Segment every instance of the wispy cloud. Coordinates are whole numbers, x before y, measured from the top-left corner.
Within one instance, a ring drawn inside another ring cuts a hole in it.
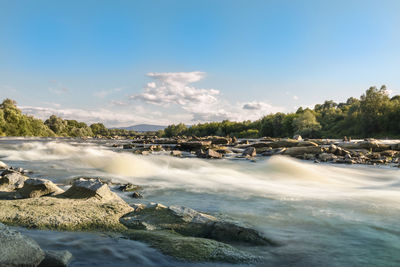
[[[69,89],[60,82],[53,80],[49,82],[51,83],[51,85],[48,89],[49,92],[53,94],[60,95],[64,94],[69,92]]]
[[[112,88],[114,89],[107,90],[103,90],[93,93],[94,96],[100,98],[104,98],[114,93],[119,92],[123,90],[122,88]]]

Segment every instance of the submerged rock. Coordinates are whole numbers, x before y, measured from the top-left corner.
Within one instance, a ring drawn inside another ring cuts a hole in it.
[[[140,205],[136,207],[135,211],[125,215],[119,221],[130,229],[147,230],[173,230],[181,234],[188,236],[201,237],[214,239],[218,241],[235,242],[241,242],[256,245],[271,245],[275,243],[268,239],[256,230],[240,226],[230,222],[221,221],[213,216],[207,214],[201,213],[189,208],[180,206],[173,206],[167,207],[161,204],[154,203],[148,206]]]
[[[11,229],[0,223],[0,266],[4,267],[31,266],[38,266],[41,261],[45,258],[45,254],[39,246],[34,240],[29,237],[23,235],[16,231]]]
[[[55,195],[63,193],[64,191],[52,182],[46,179],[30,178],[25,181],[23,187],[17,192],[24,198],[30,198],[43,196],[52,194]]]
[[[124,192],[127,192],[136,191],[140,189],[141,189],[141,187],[137,185],[134,185],[130,183],[124,185],[122,185],[119,187],[119,191],[120,190]]]
[[[126,237],[130,238],[130,239],[144,242],[166,254],[182,260],[196,262],[216,261],[218,262],[241,263],[247,263],[254,262],[259,258],[237,249],[230,245],[213,240],[204,238],[199,238],[183,236],[172,231],[155,231],[131,230],[125,233]]]
[[[46,250],[45,253],[45,259],[40,263],[39,267],[67,267],[73,256],[72,255],[69,251],[65,250]]]

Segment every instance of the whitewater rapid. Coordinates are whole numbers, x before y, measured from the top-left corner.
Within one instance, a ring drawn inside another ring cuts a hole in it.
[[[251,162],[247,160],[206,160],[194,158],[178,158],[163,154],[146,156],[136,155],[130,152],[112,150],[108,147],[89,143],[65,142],[55,141],[45,142],[35,141],[12,144],[5,147],[0,147],[0,156],[3,161],[28,164],[35,163],[35,172],[59,182],[76,175],[89,176],[93,175],[110,179],[115,182],[129,182],[147,186],[200,192],[232,194],[239,196],[278,197],[340,199],[348,197],[359,198],[378,198],[382,201],[388,200],[397,204],[400,200],[400,195],[398,191],[400,184],[399,170],[394,168],[338,165],[326,164],[316,164],[282,156],[275,156],[268,158],[261,158],[256,162]],[[52,175],[53,169],[63,169],[70,170],[74,174],[61,176],[56,173]]]
[[[160,152],[149,156],[137,155],[125,150],[112,147],[113,141],[100,140],[96,141],[41,139],[0,139],[0,160],[12,166],[22,167],[34,171],[31,176],[46,178],[58,183],[67,183],[76,176],[99,177],[116,182],[128,182],[143,186],[144,202],[154,201],[169,205],[181,205],[186,206],[256,228],[283,245],[278,247],[269,249],[261,248],[255,252],[261,255],[273,266],[396,266],[400,264],[400,228],[398,222],[400,218],[400,170],[394,167],[320,164],[279,156],[267,158],[257,158],[254,162],[243,159],[208,160],[193,158],[176,158]],[[44,243],[51,243],[53,239],[37,234]],[[133,203],[137,201],[122,193],[118,193],[127,201]],[[88,238],[85,242],[96,244],[101,241],[97,238]],[[104,241],[113,244],[115,251],[121,251],[118,242]],[[157,266],[152,263],[154,259],[148,258],[149,266]],[[147,250],[143,250],[143,257],[148,254]],[[123,260],[117,259],[121,266]]]

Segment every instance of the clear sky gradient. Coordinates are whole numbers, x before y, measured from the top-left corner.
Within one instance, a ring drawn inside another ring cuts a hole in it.
[[[100,1],[80,0],[56,1],[0,0],[0,97],[15,99],[24,112],[43,118],[53,113],[66,118],[74,118],[90,122],[101,121],[110,126],[129,125],[141,123],[165,124],[183,122],[191,124],[204,121],[227,119],[237,120],[256,119],[268,113],[277,111],[290,112],[301,106],[312,106],[325,100],[344,101],[351,96],[359,97],[369,86],[386,84],[393,94],[400,94],[400,0],[323,1],[269,0],[167,1]]]

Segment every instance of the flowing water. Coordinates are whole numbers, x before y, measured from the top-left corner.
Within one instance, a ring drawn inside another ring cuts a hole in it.
[[[58,183],[67,183],[77,176],[100,177],[116,182],[130,182],[144,187],[142,202],[158,202],[168,205],[182,205],[258,229],[281,245],[274,247],[242,247],[265,259],[259,265],[272,266],[400,266],[400,170],[392,167],[354,166],[315,164],[284,157],[259,158],[254,162],[246,160],[206,160],[194,158],[175,158],[161,153],[149,156],[140,156],[110,146],[117,141],[82,141],[70,139],[15,139],[0,139],[0,160],[12,166],[22,167],[34,171],[31,176],[46,178]],[[46,248],[70,250],[75,256],[72,266],[176,266],[182,264],[141,243],[102,234],[21,230],[31,236]],[[138,201],[123,193],[117,193],[130,204]],[[190,264],[194,266],[203,266],[209,264]]]

